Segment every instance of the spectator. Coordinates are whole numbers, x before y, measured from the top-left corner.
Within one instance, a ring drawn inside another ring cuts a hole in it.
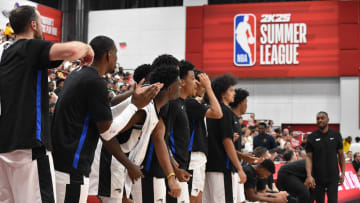
[[[292,142],[286,141],[284,145],[284,149],[287,150],[292,150],[293,149],[291,143]]]
[[[286,162],[287,163],[296,161],[297,159],[296,153],[292,150],[287,150],[286,152],[285,150],[284,156],[283,154],[284,159]]]
[[[353,153],[360,152],[360,137],[355,137],[355,143],[353,143],[350,145],[350,149],[349,150],[353,152]]]
[[[269,150],[270,155],[270,159],[273,161],[279,161],[277,160],[276,160],[278,156],[278,154],[276,150],[275,151],[276,148]]]
[[[61,79],[56,80],[56,87],[55,91],[54,91],[56,95],[60,96],[60,93],[63,87],[64,83],[64,79],[60,78]]]
[[[259,146],[262,146],[268,149],[269,150],[276,147],[276,145],[275,141],[273,137],[265,133],[266,127],[266,125],[263,121],[261,124],[260,122],[258,129],[259,127],[259,135],[255,137],[254,138],[253,145],[254,149]]]
[[[10,25],[10,23],[7,23],[6,26],[4,34],[5,34],[7,40],[11,40],[15,39],[14,31],[13,30]]]
[[[353,155],[352,151],[348,151],[346,154],[345,161],[348,162],[352,162],[353,156]]]
[[[355,137],[355,143],[352,143],[349,150],[351,150],[353,153],[360,152],[360,137]]]
[[[356,173],[358,174],[359,173],[360,163],[360,154],[359,152],[355,152],[357,153],[354,153],[354,161],[353,159],[352,164]]]
[[[289,129],[288,128],[284,128],[283,131],[283,136],[286,136],[284,137],[291,135],[289,133]]]
[[[56,78],[56,76],[55,72],[53,72],[51,71],[48,76],[48,81],[51,82],[55,82]],[[55,88],[55,83],[54,86]]]
[[[343,149],[344,153],[347,153],[349,150],[352,142],[352,138],[353,137],[349,136],[343,140]]]
[[[122,93],[126,92],[128,89],[128,85],[126,84],[124,84],[120,86],[119,92]]]
[[[247,129],[244,135],[244,153],[249,153],[253,152],[253,138],[254,138],[256,133],[255,130],[251,130],[249,127],[248,130]]]

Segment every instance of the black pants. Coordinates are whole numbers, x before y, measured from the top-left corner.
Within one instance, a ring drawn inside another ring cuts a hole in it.
[[[278,174],[277,185],[278,189],[282,191],[287,191],[292,197],[296,197],[297,198],[299,203],[310,203],[311,201],[310,196],[310,192],[304,185],[304,180],[296,176],[290,174],[284,173],[280,173]]]
[[[337,203],[338,195],[338,182],[334,182],[332,183],[328,183],[326,184],[316,183],[315,191],[314,189],[316,203],[324,203],[325,201],[325,192],[327,193],[328,201],[328,203]]]

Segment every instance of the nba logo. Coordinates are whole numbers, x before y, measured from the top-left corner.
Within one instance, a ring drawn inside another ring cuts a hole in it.
[[[256,19],[255,15],[251,14],[237,14],[234,19],[234,64],[237,66],[254,66],[256,59]]]

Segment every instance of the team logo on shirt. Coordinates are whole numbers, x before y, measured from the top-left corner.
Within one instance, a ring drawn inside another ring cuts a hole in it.
[[[265,137],[263,141],[264,141],[265,144],[267,141],[267,139]]]

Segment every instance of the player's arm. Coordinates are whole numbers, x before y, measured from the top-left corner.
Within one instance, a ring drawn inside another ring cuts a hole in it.
[[[112,98],[111,101],[111,106],[114,106],[119,104],[128,98],[133,94],[135,87],[135,83],[131,85],[129,90]]]
[[[106,140],[102,138],[103,144],[108,151],[121,163],[127,168],[129,176],[133,182],[139,178],[142,178],[143,176],[142,172],[140,167],[132,163],[127,157],[121,149],[120,144],[115,136],[112,139],[108,140]]]
[[[153,141],[156,155],[160,165],[166,176],[168,180],[168,184],[170,189],[169,195],[173,197],[179,197],[181,193],[181,189],[175,179],[175,174],[173,168],[171,164],[170,157],[168,153],[168,150],[164,139],[165,131],[165,125],[162,119],[161,117],[158,123],[154,129],[151,136]]]
[[[251,154],[245,153],[239,152],[241,151],[236,151],[238,158],[243,160],[249,163],[254,164],[259,164],[263,162],[264,160],[264,158],[260,158],[256,157]]]
[[[210,107],[206,112],[205,117],[208,118],[219,119],[223,116],[221,108],[219,103],[215,95],[211,86],[211,82],[209,78],[205,73],[202,73],[198,75],[200,82],[200,84],[204,87],[209,99]]]
[[[345,167],[345,161],[343,149],[338,149],[337,153],[338,155],[338,161],[340,166],[341,172],[339,179],[339,185],[342,185],[344,181]]]
[[[282,197],[276,197],[270,196],[265,193],[259,193],[253,188],[245,188],[245,192],[247,199],[248,200],[254,202],[258,201],[262,202],[277,203],[286,203],[287,201],[285,197],[285,199]]]
[[[315,188],[315,181],[313,177],[312,176],[312,152],[308,152],[306,158],[306,169],[307,177],[305,181],[305,183],[304,183],[307,188]]]
[[[245,183],[246,181],[246,176],[243,170],[240,162],[237,155],[236,150],[234,146],[234,144],[231,138],[227,137],[228,138],[223,139],[223,143],[226,153],[228,156],[230,160],[237,170],[240,178],[240,183]]]
[[[73,42],[60,43],[56,43],[51,46],[49,53],[49,60],[52,61],[62,60],[73,61],[79,59],[81,60],[83,66],[84,65],[91,65],[93,61],[94,55],[93,48],[92,50],[91,46],[82,42],[76,41],[71,41]]]

